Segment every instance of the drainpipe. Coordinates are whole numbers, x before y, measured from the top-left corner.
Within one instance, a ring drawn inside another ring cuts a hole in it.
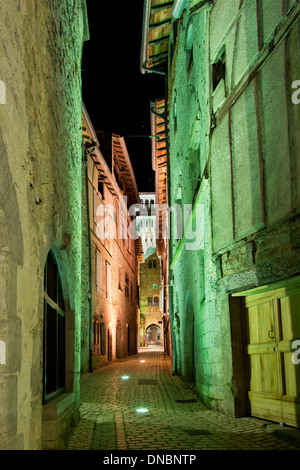
[[[144,0],[143,22],[142,25],[142,44],[140,58],[140,64],[141,74],[145,74],[147,69],[144,66],[146,62],[147,50],[147,34],[149,23],[150,16],[151,0]]]
[[[89,318],[90,322],[89,335],[89,372],[91,373],[93,372],[92,363],[92,276],[91,257],[92,253],[91,252],[91,247],[90,226],[89,203],[88,179],[88,160],[87,158],[88,154],[85,148],[83,146],[84,158],[85,173],[86,189],[86,198],[87,214],[88,236],[89,258],[89,292],[88,296],[89,308]]]

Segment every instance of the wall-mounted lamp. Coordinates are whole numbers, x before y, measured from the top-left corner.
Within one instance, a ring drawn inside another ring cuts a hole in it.
[[[172,283],[171,283],[167,285],[158,286],[160,285],[155,284],[154,283],[152,287],[155,291],[155,289],[160,288],[172,286]]]

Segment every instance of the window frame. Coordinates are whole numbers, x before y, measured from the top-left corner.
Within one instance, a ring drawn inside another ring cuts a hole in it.
[[[44,320],[43,343],[43,405],[64,393],[66,386],[66,316],[60,271],[54,254],[50,250],[45,264],[44,273]],[[49,295],[48,277],[49,273],[50,259],[55,267],[54,276],[56,279],[56,299]],[[55,312],[53,321],[52,315],[49,310],[49,306]],[[47,388],[49,384],[50,380],[54,380],[50,390]],[[51,352],[56,355],[49,359]],[[55,323],[55,328],[51,331],[52,328]],[[61,294],[61,300],[59,297]],[[51,321],[53,322],[51,327]]]

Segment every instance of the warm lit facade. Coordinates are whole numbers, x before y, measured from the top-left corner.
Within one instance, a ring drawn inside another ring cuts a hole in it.
[[[156,252],[156,239],[157,235],[156,228],[156,193],[148,192],[139,193],[141,203],[137,210],[136,223],[137,234],[139,234],[144,254],[144,262],[139,264],[140,306],[140,316],[139,323],[140,339],[139,343],[141,347],[163,346],[164,342],[164,336],[162,316],[163,305],[162,300],[163,291],[161,287],[161,262]]]
[[[167,74],[170,135],[170,206],[178,205],[183,213],[185,207],[193,207],[181,236],[176,236],[179,223],[178,214],[171,216],[171,240],[169,254],[171,258],[172,298],[175,339],[174,344],[176,371],[195,383],[200,396],[209,407],[238,415],[250,415],[298,426],[300,417],[299,368],[293,361],[293,345],[300,333],[298,309],[300,300],[299,206],[299,106],[293,98],[300,68],[298,22],[300,14],[299,0],[264,2],[229,0],[207,1],[173,1],[172,17],[165,10],[164,32],[169,21],[169,32],[163,37],[162,21],[157,24],[155,44],[151,42],[155,29],[155,7],[146,0],[150,13],[145,29],[144,59],[149,68],[153,66]],[[163,40],[168,42],[168,59],[158,50]],[[195,228],[194,241],[186,227]],[[157,48],[157,56],[153,55],[153,47]]]
[[[135,236],[134,231],[132,237],[130,230],[134,228],[134,210],[129,214],[129,207],[140,202],[133,172],[131,166],[124,139],[116,135],[110,135],[108,147],[102,146],[89,119],[87,112],[83,107],[83,130],[87,159],[88,202],[89,210],[91,274],[91,297],[90,310],[86,317],[84,325],[86,342],[82,350],[82,371],[95,370],[111,361],[136,353],[138,346],[138,332],[137,328],[139,311],[137,303],[138,291],[138,257],[140,252],[139,243]],[[122,173],[117,172],[121,165]]]
[[[162,299],[163,290],[161,288],[161,269],[160,260],[155,252],[145,259],[144,263],[140,263],[140,346],[144,347],[159,346],[164,346],[163,322]]]

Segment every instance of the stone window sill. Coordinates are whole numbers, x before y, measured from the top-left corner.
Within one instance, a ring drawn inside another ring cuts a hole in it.
[[[43,406],[43,420],[54,420],[56,419],[62,414],[71,406],[75,403],[75,393],[64,393],[50,402],[44,405]]]

